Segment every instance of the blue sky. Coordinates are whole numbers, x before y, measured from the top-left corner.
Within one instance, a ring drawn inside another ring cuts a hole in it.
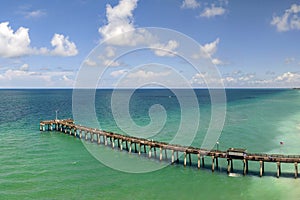
[[[113,56],[117,48],[133,47],[134,36],[117,44],[115,43],[107,47],[106,54],[102,59],[102,64],[89,62],[89,53],[102,42],[126,31],[136,31],[145,27],[157,27],[170,29],[182,33],[199,43],[211,62],[221,75],[220,79],[225,87],[300,87],[300,1],[279,0],[251,1],[227,0],[206,1],[194,0],[126,0],[107,1],[99,0],[75,0],[71,1],[49,0],[40,1],[34,0],[17,1],[11,0],[3,0],[0,9],[0,88],[37,87],[73,87],[78,73],[83,66],[88,63],[95,66],[95,70],[105,67],[106,72],[101,79],[106,80],[98,87],[113,87],[120,78],[125,76],[133,82],[137,82],[141,79],[154,82],[163,79],[169,79],[176,82],[175,77],[169,74],[166,67],[149,66],[137,69],[135,66],[152,62],[171,66],[180,73],[185,74],[193,87],[205,87],[203,80],[209,72],[191,70],[174,56],[163,54],[138,53],[108,63],[108,52]],[[164,43],[154,44],[155,48],[176,52],[182,45],[174,38]]]

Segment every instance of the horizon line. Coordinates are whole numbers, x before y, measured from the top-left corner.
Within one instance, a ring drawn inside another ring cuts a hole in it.
[[[171,89],[208,89],[206,90],[213,89],[300,89],[300,87],[213,87],[209,88],[205,87],[190,87],[192,88],[184,87],[165,88],[161,87],[153,87],[137,88],[127,87],[129,88],[122,87],[116,88],[112,87],[94,88],[85,88],[63,87],[7,87],[1,88],[0,86],[0,90],[19,89],[23,90],[30,89],[61,89],[74,90],[78,89],[97,90],[105,89],[112,90],[117,90],[138,89],[164,89],[162,90]]]

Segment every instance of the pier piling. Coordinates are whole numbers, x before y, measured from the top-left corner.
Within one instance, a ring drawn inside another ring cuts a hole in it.
[[[129,142],[129,153],[133,152],[132,151],[132,145],[130,140]]]
[[[141,155],[141,143],[139,143],[139,145],[137,146],[139,146],[138,150],[138,154]]]
[[[200,168],[200,153],[197,154],[198,159],[197,166],[199,170]]]
[[[174,150],[172,150],[172,152],[171,163],[174,164]]]
[[[214,172],[215,168],[214,164],[215,164],[214,160],[215,158],[216,157],[212,156],[212,172]]]
[[[259,161],[260,165],[260,177],[262,177],[263,173],[263,161]]]
[[[227,173],[229,174],[231,171],[231,163],[232,163],[231,159],[227,159],[228,164],[227,167]]]
[[[248,165],[246,159],[243,159],[243,174],[244,176],[249,172],[247,171]]]
[[[295,169],[295,178],[299,177],[298,176],[298,163],[296,162],[294,163]]]
[[[111,137],[111,143],[113,150],[115,146],[115,142],[114,137]]]
[[[123,142],[121,138],[119,142],[120,142],[120,151],[124,150],[123,149]]]
[[[149,154],[149,158],[151,158],[152,151],[152,147],[150,146],[148,153]]]
[[[279,178],[281,174],[281,169],[280,162],[277,162],[277,178]]]

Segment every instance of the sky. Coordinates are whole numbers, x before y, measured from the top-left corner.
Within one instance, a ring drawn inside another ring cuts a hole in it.
[[[84,85],[91,87],[96,82],[96,87],[105,88],[115,87],[119,85],[134,86],[148,85],[152,86],[197,87],[273,87],[300,87],[300,2],[295,0],[254,0],[250,1],[242,0],[215,0],[211,1],[193,0],[113,0],[109,1],[101,0],[39,0],[2,0],[0,10],[0,88],[71,88],[77,85],[82,86],[79,81],[87,82],[92,79],[91,84]],[[185,45],[197,43],[200,47],[190,48]],[[121,56],[119,54],[126,51],[127,53]],[[79,78],[85,75],[85,79]],[[181,40],[182,35],[185,39]]]

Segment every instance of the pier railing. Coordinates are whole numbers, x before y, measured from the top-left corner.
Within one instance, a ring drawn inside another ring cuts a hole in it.
[[[130,153],[134,152],[140,155],[145,152],[150,159],[154,153],[155,158],[159,152],[159,161],[163,160],[163,151],[164,153],[164,159],[168,159],[167,151],[171,152],[171,163],[179,162],[179,151],[183,156],[183,165],[187,166],[187,158],[191,166],[191,155],[195,155],[197,158],[197,167],[200,168],[205,166],[204,159],[206,157],[212,157],[211,168],[212,172],[214,172],[215,168],[219,168],[219,158],[223,159],[227,159],[227,174],[231,173],[233,169],[233,160],[241,160],[243,163],[243,175],[248,174],[248,161],[255,161],[260,163],[259,174],[261,178],[264,173],[264,163],[269,162],[276,163],[277,167],[276,175],[278,179],[281,174],[281,163],[290,163],[294,164],[295,171],[294,172],[294,177],[298,178],[298,164],[300,161],[300,155],[291,155],[269,154],[249,153],[244,149],[231,148],[225,151],[215,150],[208,150],[195,147],[172,144],[147,139],[128,136],[106,131],[75,124],[72,119],[66,119],[62,120],[48,120],[40,122],[40,131],[58,131],[83,139],[97,142],[99,144],[109,145],[113,148],[115,148],[117,140],[117,146],[121,151],[125,150]]]

